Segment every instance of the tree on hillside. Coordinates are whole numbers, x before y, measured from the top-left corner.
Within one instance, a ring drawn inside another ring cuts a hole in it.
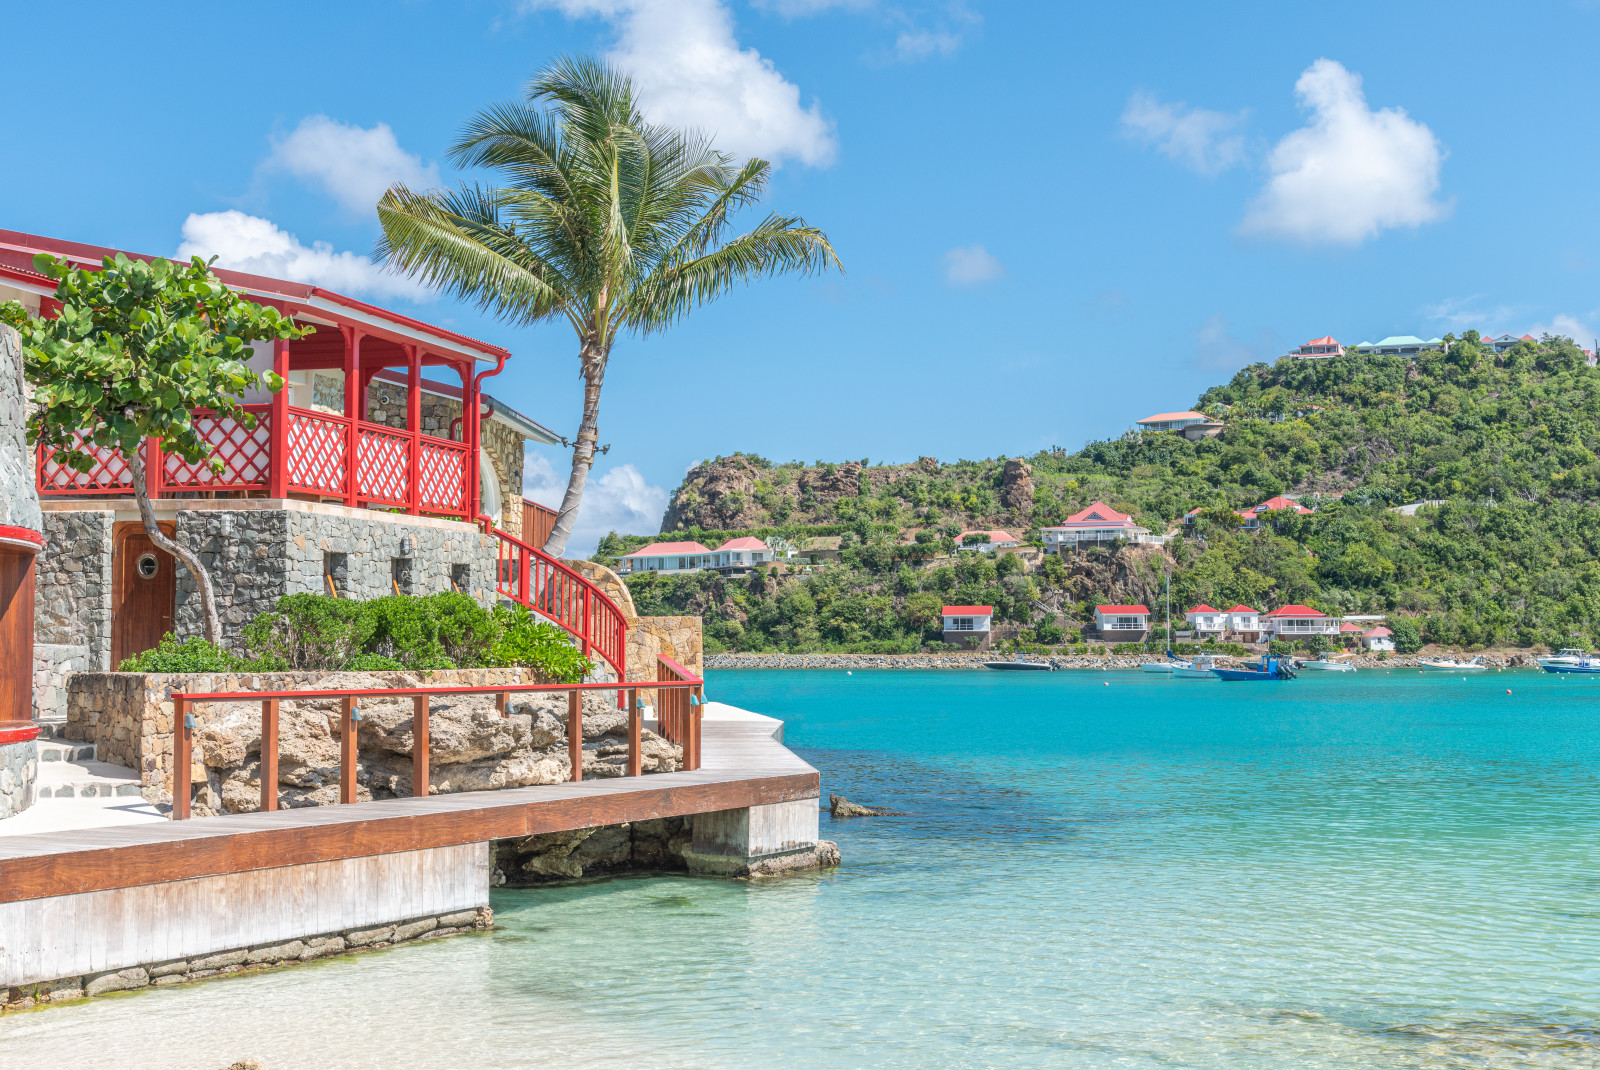
[[[76,269],[45,254],[35,258],[36,270],[58,281],[59,315],[54,319],[29,318],[15,302],[4,308],[3,318],[23,336],[24,370],[33,390],[35,408],[26,421],[29,442],[54,450],[57,461],[85,473],[108,451],[120,454],[128,464],[144,531],[155,545],[180,560],[195,578],[200,593],[206,640],[220,643],[221,631],[211,579],[198,554],[167,536],[158,526],[148,495],[142,447],[149,438],[157,440],[164,454],[176,454],[191,464],[207,462],[218,472],[223,466],[191,419],[195,409],[207,409],[252,428],[256,419],[239,405],[244,393],[262,383],[271,391],[282,389],[282,378],[270,371],[259,377],[247,364],[250,341],[295,338],[306,332],[273,308],[256,305],[225,286],[198,256],[186,265],[163,260],[131,260],[120,253],[105,259],[99,270]]]
[[[394,185],[377,204],[384,235],[379,248],[385,262],[517,324],[564,319],[577,333],[584,398],[567,490],[544,551],[560,557],[571,533],[598,442],[598,410],[603,380],[615,340],[624,330],[644,334],[664,329],[740,282],[792,272],[809,274],[841,266],[825,234],[798,217],[770,214],[748,232],[725,240],[735,214],[760,201],[772,166],[757,158],[738,166],[705,136],[645,121],[632,80],[591,59],[562,59],[535,76],[523,100],[494,105],[473,117],[449,153],[455,164],[497,171],[498,184],[420,193]]]

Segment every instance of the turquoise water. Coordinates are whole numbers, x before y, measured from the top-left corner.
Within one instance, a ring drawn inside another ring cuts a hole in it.
[[[1372,671],[1270,684],[1189,682],[1124,673],[989,674],[716,672],[710,697],[786,718],[789,743],[823,772],[823,790],[910,812],[901,817],[822,822],[846,859],[839,872],[758,885],[663,876],[496,893],[497,932],[262,975],[0,1019],[0,1067],[80,1065],[215,1069],[248,1054],[270,1067],[566,1067],[1399,1067],[1600,1067],[1600,682],[1517,672],[1466,678]]]

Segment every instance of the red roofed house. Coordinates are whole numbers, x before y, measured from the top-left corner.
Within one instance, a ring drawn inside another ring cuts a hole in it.
[[[1218,435],[1226,425],[1204,414],[1192,411],[1157,413],[1135,422],[1140,430],[1152,432],[1175,431],[1192,441]]]
[[[1143,605],[1102,605],[1096,607],[1096,627],[1102,639],[1113,641],[1140,641],[1148,631],[1149,609]]]
[[[1087,544],[1107,544],[1120,539],[1130,542],[1155,542],[1164,541],[1133,521],[1130,515],[1121,513],[1100,501],[1096,501],[1085,509],[1067,518],[1062,524],[1041,528],[1045,553],[1059,553],[1064,550],[1079,548]]]
[[[1244,642],[1256,642],[1260,640],[1262,629],[1258,611],[1241,603],[1224,612],[1225,630],[1236,635]]]
[[[1338,618],[1330,617],[1307,606],[1296,604],[1283,606],[1266,614],[1265,619],[1268,631],[1274,638],[1285,639],[1303,638],[1315,634],[1338,636],[1340,624]]]
[[[1302,515],[1309,515],[1314,511],[1301,505],[1296,502],[1280,495],[1273,497],[1249,510],[1236,513],[1241,519],[1240,530],[1253,532],[1259,531],[1262,525],[1262,514],[1277,510],[1290,510]]]
[[[761,540],[748,536],[727,541],[712,552],[710,568],[725,574],[744,573],[755,567],[774,561],[778,555]]]
[[[620,558],[622,574],[649,571],[669,573],[696,571],[711,567],[712,551],[696,541],[651,543],[634,552]]]
[[[1016,537],[1007,532],[999,530],[975,530],[962,532],[957,541],[957,549],[982,552],[993,552],[997,550],[1014,549],[1020,544]]]
[[[1395,646],[1392,637],[1393,633],[1387,627],[1379,626],[1362,634],[1360,641],[1365,648],[1370,651],[1383,651],[1394,652]]]
[[[978,649],[986,648],[990,642],[993,607],[970,605],[942,606],[943,641]]]
[[[1309,341],[1286,355],[1291,358],[1306,359],[1322,359],[1343,355],[1343,348],[1331,335]]]
[[[1202,635],[1218,635],[1224,631],[1226,626],[1226,614],[1203,603],[1188,610],[1184,616],[1193,630]]]

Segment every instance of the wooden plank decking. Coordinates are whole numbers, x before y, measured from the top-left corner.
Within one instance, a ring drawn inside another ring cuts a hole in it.
[[[519,788],[222,816],[194,820],[0,837],[0,903],[307,863],[438,847],[819,797],[819,773],[770,736],[775,722],[708,720],[703,725],[703,767],[696,771],[601,779]]]

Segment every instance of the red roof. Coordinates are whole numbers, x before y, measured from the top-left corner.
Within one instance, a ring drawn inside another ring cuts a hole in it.
[[[1313,511],[1293,501],[1280,495],[1272,498],[1254,507],[1253,512],[1260,512],[1283,509],[1292,509],[1302,514],[1309,514]]]
[[[1210,417],[1195,411],[1186,411],[1182,412],[1159,413],[1140,419],[1136,423],[1168,422],[1189,419],[1204,421],[1209,421]]]
[[[992,615],[993,606],[944,606],[941,611],[943,616],[967,616]]]
[[[1254,609],[1243,604],[1239,604],[1226,611],[1228,614],[1239,613],[1258,613]]]
[[[1281,607],[1266,614],[1269,619],[1290,617],[1295,618],[1324,618],[1326,615],[1307,606],[1299,604],[1289,604]]]
[[[1097,612],[1104,614],[1149,614],[1150,610],[1145,605],[1102,605],[1097,607]]]
[[[1131,516],[1119,512],[1102,502],[1097,500],[1081,511],[1068,517],[1063,524],[1081,524],[1099,522],[1118,524],[1131,522]]]
[[[1324,336],[1305,343],[1306,346],[1331,345],[1338,345],[1337,341],[1331,336]]]
[[[651,543],[632,553],[624,555],[624,559],[629,558],[649,556],[662,556],[692,554],[710,554],[711,550],[695,541]]]
[[[1361,625],[1351,622],[1346,622],[1341,625],[1340,629],[1341,633],[1349,632],[1358,633],[1363,630]]]
[[[970,535],[986,535],[991,542],[1017,542],[1016,537],[1004,531],[998,530],[975,530],[962,532],[961,536],[963,540]]]
[[[1379,638],[1392,636],[1393,632],[1383,626],[1379,626],[1369,631],[1364,633],[1363,638]]]
[[[1197,613],[1215,613],[1219,611],[1205,604],[1200,604],[1186,611],[1188,614]]]
[[[1534,340],[1530,334],[1525,334],[1518,340]]]
[[[732,550],[767,550],[766,544],[759,539],[747,536],[727,541],[716,549],[716,552]]]

